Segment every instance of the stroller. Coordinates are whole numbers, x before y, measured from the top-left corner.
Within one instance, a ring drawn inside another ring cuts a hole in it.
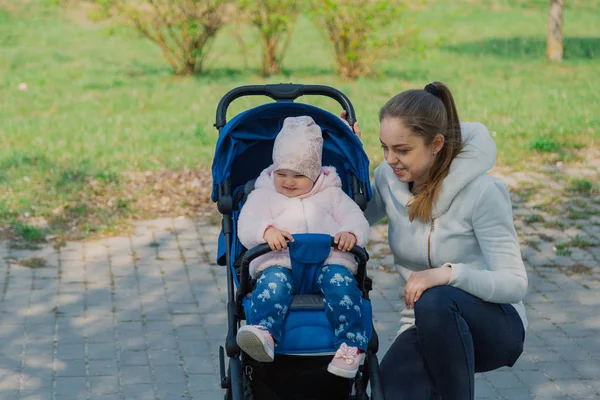
[[[237,218],[261,171],[271,164],[273,143],[286,117],[310,115],[323,130],[323,164],[335,167],[342,181],[342,189],[364,210],[371,195],[369,180],[368,159],[359,140],[352,131],[339,117],[314,106],[293,101],[303,95],[327,96],[337,101],[345,109],[349,125],[353,126],[355,119],[353,106],[344,94],[331,87],[314,85],[279,84],[259,86],[243,86],[232,90],[223,97],[218,105],[215,126],[220,132],[212,167],[213,186],[212,197],[223,217],[217,257],[217,263],[227,267],[228,302],[228,331],[224,347],[219,348],[221,386],[225,391],[225,400],[244,400],[337,399],[344,400],[383,399],[377,358],[378,338],[373,326],[369,293],[373,283],[366,273],[368,256],[365,250],[357,246],[350,250],[359,263],[356,278],[363,295],[363,315],[369,342],[365,360],[354,379],[342,378],[327,372],[327,365],[335,352],[332,329],[325,316],[323,298],[308,287],[334,244],[330,235],[314,234],[297,234],[290,246],[293,278],[296,294],[286,318],[283,338],[275,348],[276,359],[270,363],[257,362],[241,351],[236,342],[236,336],[241,320],[247,320],[254,281],[249,276],[249,265],[252,260],[271,251],[267,243],[246,250],[237,239]],[[231,102],[240,97],[252,95],[267,96],[277,101],[244,111],[226,123],[227,109]],[[225,352],[229,360],[226,370]],[[366,389],[370,383],[370,398]]]

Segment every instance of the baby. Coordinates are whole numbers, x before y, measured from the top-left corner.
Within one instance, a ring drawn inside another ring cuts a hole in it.
[[[250,265],[250,276],[257,278],[251,305],[252,321],[259,321],[257,325],[245,325],[238,330],[237,343],[247,354],[257,361],[268,362],[273,361],[275,342],[281,338],[284,320],[294,295],[290,256],[286,240],[294,241],[293,233],[319,233],[334,236],[337,249],[333,249],[317,277],[317,284],[324,298],[325,313],[334,331],[336,353],[327,370],[336,375],[348,378],[354,377],[363,358],[367,343],[365,328],[361,314],[362,296],[354,276],[357,266],[354,256],[346,251],[357,244],[363,248],[367,242],[370,231],[369,225],[359,207],[343,192],[340,178],[334,167],[321,167],[323,142],[321,130],[310,116],[286,118],[282,128],[275,140],[273,152],[273,164],[262,172],[240,213],[238,221],[238,238],[247,249],[266,242],[273,251],[254,260]]]

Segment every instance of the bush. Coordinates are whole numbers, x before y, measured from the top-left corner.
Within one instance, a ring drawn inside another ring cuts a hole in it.
[[[264,0],[260,1],[252,0],[238,0],[239,8],[245,13],[251,24],[258,28],[261,43],[262,53],[262,58],[261,75],[268,76],[281,72],[283,58],[288,48],[295,24],[299,14],[298,2],[295,0]]]
[[[211,46],[218,31],[225,23],[226,7],[232,0],[95,0],[96,4],[111,15],[123,18],[134,25],[137,30],[145,37],[159,46],[168,62],[176,74],[187,75],[202,71],[203,66]]]
[[[548,153],[557,152],[561,146],[553,139],[549,137],[545,136],[537,136],[529,140],[528,147],[533,150],[540,152]]]
[[[336,65],[339,74],[344,78],[354,79],[371,73],[373,64],[385,51],[390,49],[390,43],[382,38],[382,31],[393,22],[397,22],[405,9],[404,3],[399,0],[311,0],[312,15],[325,30],[334,48]]]

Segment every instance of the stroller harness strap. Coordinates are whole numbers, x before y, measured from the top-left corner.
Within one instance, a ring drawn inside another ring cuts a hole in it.
[[[294,286],[297,294],[312,294],[319,293],[319,289],[317,285],[317,277],[320,272],[324,262],[328,257],[331,251],[331,236],[326,234],[293,234],[294,242],[289,242],[289,248]]]

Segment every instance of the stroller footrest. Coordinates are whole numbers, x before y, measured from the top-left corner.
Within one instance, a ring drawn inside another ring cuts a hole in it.
[[[324,309],[324,305],[323,296],[316,294],[300,294],[294,296],[290,309],[296,309],[315,310]]]

